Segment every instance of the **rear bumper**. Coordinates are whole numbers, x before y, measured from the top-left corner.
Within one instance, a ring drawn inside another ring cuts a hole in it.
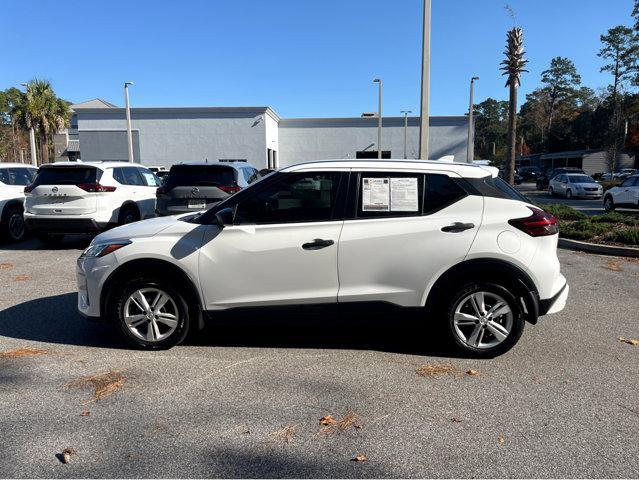
[[[194,213],[200,211],[205,210],[221,202],[223,200],[207,201],[204,208],[188,208],[186,200],[184,203],[168,205],[164,201],[163,203],[159,198],[156,204],[156,214],[159,216],[166,216],[182,214],[187,213]]]
[[[92,218],[75,218],[63,217],[45,218],[42,216],[35,216],[25,213],[24,217],[27,229],[36,233],[57,233],[61,234],[82,233],[95,233],[107,229],[111,224],[107,222],[98,222]]]
[[[546,315],[556,313],[562,310],[565,306],[569,292],[569,286],[566,281],[564,284],[555,295],[548,299],[541,299],[539,302],[539,315]]]

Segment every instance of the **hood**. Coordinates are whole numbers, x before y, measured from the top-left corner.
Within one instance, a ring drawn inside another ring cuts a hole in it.
[[[95,237],[92,243],[106,243],[114,241],[154,236],[184,218],[194,216],[192,213],[174,216],[157,217],[128,224],[117,227],[102,233]]]

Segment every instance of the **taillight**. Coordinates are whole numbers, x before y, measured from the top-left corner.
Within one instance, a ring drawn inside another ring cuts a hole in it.
[[[76,186],[81,189],[87,192],[93,193],[106,192],[114,192],[117,188],[113,186],[108,186],[102,185],[96,182],[93,183],[87,183],[77,184]]]
[[[24,187],[24,193],[30,193],[36,187],[35,184],[30,184]]]
[[[237,185],[221,185],[217,187],[226,193],[232,194],[237,192],[241,190],[241,187]]]
[[[509,220],[509,224],[516,228],[533,237],[547,236],[557,234],[559,230],[557,223],[557,219],[551,214],[540,209],[532,207],[527,207],[532,211],[532,215],[527,217]]]

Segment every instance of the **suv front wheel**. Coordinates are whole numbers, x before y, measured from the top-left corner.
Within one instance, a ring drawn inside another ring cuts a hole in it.
[[[113,314],[120,330],[127,341],[135,347],[150,350],[156,350],[169,348],[182,342],[187,335],[190,323],[188,306],[182,294],[165,282],[152,278],[139,278],[127,282],[117,295],[113,303],[114,309]]]
[[[448,332],[455,345],[463,352],[478,357],[493,357],[504,353],[514,346],[522,335],[525,321],[516,298],[505,288],[496,284],[480,282],[465,285],[457,293],[452,296],[447,309]]]

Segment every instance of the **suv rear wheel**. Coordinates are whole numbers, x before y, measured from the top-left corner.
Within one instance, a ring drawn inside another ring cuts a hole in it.
[[[131,205],[126,205],[122,207],[121,206],[118,218],[118,224],[123,225],[135,222],[140,220],[140,215],[138,210],[135,206]]]
[[[3,238],[11,242],[17,242],[23,240],[26,234],[26,231],[22,208],[15,206],[10,206],[6,211],[2,220],[2,225],[0,233],[1,233]]]
[[[459,289],[451,298],[447,309],[448,331],[449,335],[458,349],[467,354],[479,357],[493,357],[504,353],[514,346],[522,335],[525,321],[516,298],[506,289],[500,285],[490,283],[479,282],[467,284]]]
[[[139,349],[156,350],[169,348],[182,342],[188,333],[190,323],[187,303],[182,294],[173,288],[166,282],[153,278],[137,278],[126,283],[115,297],[112,303],[112,314],[115,318],[120,331],[128,342]]]

